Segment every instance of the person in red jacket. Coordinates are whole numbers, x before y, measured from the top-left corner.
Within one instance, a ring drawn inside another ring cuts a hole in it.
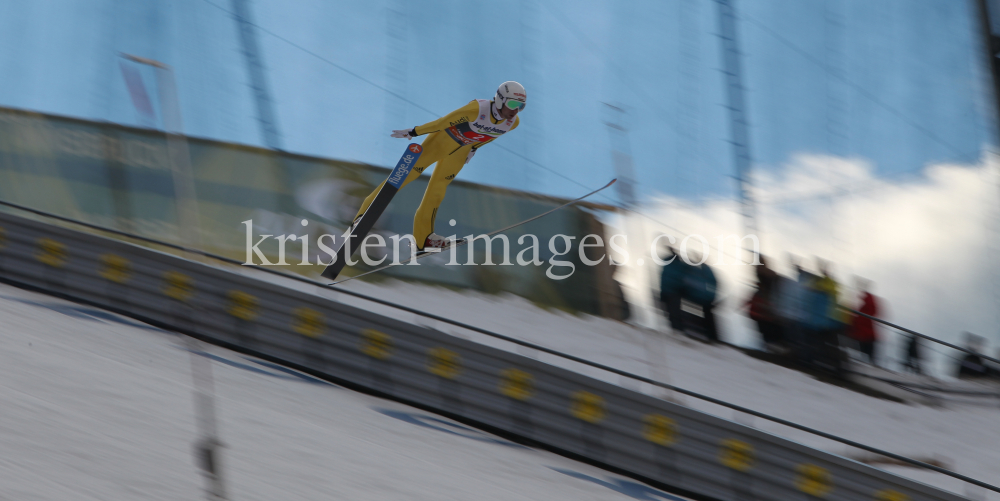
[[[875,366],[875,345],[878,339],[875,327],[875,322],[870,318],[860,315],[855,315],[852,321],[851,336],[858,344],[859,350],[868,357],[868,361]],[[857,311],[877,318],[879,314],[878,302],[877,298],[868,291],[870,283],[867,280],[859,278],[857,282],[858,289],[860,293],[860,305]]]

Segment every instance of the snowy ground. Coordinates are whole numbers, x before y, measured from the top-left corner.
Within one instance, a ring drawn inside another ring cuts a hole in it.
[[[0,500],[48,500],[203,499],[203,482],[193,460],[192,447],[197,437],[192,398],[191,357],[180,337],[101,311],[0,285],[0,401],[3,409],[0,432]],[[535,500],[680,499],[589,466],[515,444],[402,405],[350,391],[215,347],[207,349],[213,368],[221,438],[225,444],[222,463],[231,500],[297,500],[318,499]]]
[[[486,295],[468,291],[459,292],[391,281],[380,285],[352,280],[345,288],[419,309],[652,378],[889,451],[924,460],[938,460],[954,471],[996,485],[1000,475],[1000,407],[949,405],[944,408],[892,402],[816,381],[808,375],[755,359],[730,347],[706,345],[609,320],[542,310],[518,297]],[[672,396],[685,405],[775,433],[824,450],[850,457],[858,457],[859,450],[687,397]],[[614,376],[509,345],[463,329],[415,316],[411,320],[459,336],[508,349],[609,381],[656,394],[656,390]],[[890,471],[961,494],[986,495],[980,488],[969,488],[956,479],[907,467],[886,467]],[[388,309],[343,294],[273,278],[290,286],[377,311]],[[1000,495],[991,492],[984,499],[1000,499]]]

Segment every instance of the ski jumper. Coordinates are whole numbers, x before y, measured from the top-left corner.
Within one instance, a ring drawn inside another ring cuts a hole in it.
[[[422,174],[424,170],[433,164],[437,163],[414,217],[413,237],[421,249],[426,239],[433,231],[437,211],[444,199],[447,187],[463,167],[471,150],[478,148],[518,126],[519,117],[508,120],[493,115],[491,100],[473,100],[468,104],[439,119],[413,128],[417,135],[430,134],[422,143],[423,153],[402,184],[400,190]],[[384,180],[364,201],[355,219],[366,211],[385,182]]]

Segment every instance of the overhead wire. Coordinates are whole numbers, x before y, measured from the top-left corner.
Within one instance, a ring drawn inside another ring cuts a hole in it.
[[[859,94],[903,121],[935,142],[947,148],[953,153],[964,159],[967,154],[963,152],[957,147],[946,141],[930,130],[916,122],[894,107],[886,103],[860,85],[854,82],[845,76],[831,70],[827,63],[809,53],[790,40],[766,25],[762,22],[744,12],[739,16],[743,19],[756,26],[763,32],[769,35],[805,59],[822,68],[825,73],[857,91]]]
[[[292,40],[254,22],[248,22],[247,24],[333,67],[418,109],[436,117],[441,114],[350,69]],[[900,111],[878,99],[859,85],[840,75],[833,75],[864,96],[940,144],[957,153],[957,148],[907,117]],[[822,67],[827,73],[831,73],[827,65],[751,16],[744,13],[740,17],[754,24],[764,31],[808,60]],[[501,144],[496,144],[498,148],[520,159],[585,189],[592,189],[592,187]],[[583,43],[594,50],[600,50],[595,43],[583,34],[580,29],[551,7],[541,4],[554,18]],[[690,234],[633,208],[621,210],[638,215],[683,235]],[[656,101],[643,89],[634,85],[632,80],[625,79],[626,85],[642,98],[655,105]],[[201,0],[213,7],[238,19],[245,20],[232,11],[209,0]],[[785,200],[781,201],[764,201],[765,204],[786,203],[798,202],[802,200]],[[603,193],[597,196],[617,205],[617,201]],[[812,198],[828,198],[829,194],[807,196],[804,200]],[[618,75],[625,75],[623,71],[612,63]]]
[[[412,106],[433,116],[440,116],[440,113],[387,88],[368,78],[302,45],[256,23],[248,20],[247,24],[335,68]],[[501,144],[496,144],[498,148],[520,159],[585,189],[593,188],[581,182]],[[580,40],[593,47],[594,43],[585,36],[570,22],[546,5],[545,7],[557,20]],[[684,236],[690,234],[636,209],[620,207],[623,211],[633,213]],[[207,4],[242,21],[246,20],[228,9],[209,0],[202,0]],[[769,32],[788,45],[795,46],[754,19],[744,15],[744,17]],[[631,85],[631,81],[625,80],[632,90],[649,101],[655,103],[642,89]],[[796,52],[824,67],[822,62],[817,61],[801,49],[795,48]],[[723,254],[738,260],[739,258],[713,246],[708,246]],[[902,118],[915,127],[936,138],[933,134],[916,124]],[[615,205],[616,200],[604,194],[597,195]],[[899,112],[872,97],[882,106],[901,116]],[[820,195],[815,197],[827,197],[830,195]],[[854,83],[848,82],[852,86],[857,87]],[[619,74],[625,74],[621,71],[615,72]],[[789,203],[789,201],[781,201],[780,203]],[[769,204],[775,202],[763,202]]]
[[[671,116],[665,110],[660,107],[658,101],[643,89],[635,84],[635,79],[627,78],[628,72],[619,66],[605,54],[602,48],[585,35],[583,31],[570,21],[561,13],[557,11],[547,4],[542,2],[543,7],[562,25],[569,31],[590,50],[604,57],[606,63],[614,69],[614,73],[620,77],[625,85],[628,87],[647,103],[654,107],[661,117],[666,117]]]
[[[862,86],[850,80],[840,72],[831,70],[830,64],[812,55],[787,38],[752,16],[744,12],[740,17],[759,28],[762,32],[770,36],[807,60],[822,68],[827,75],[837,80],[858,92],[862,96],[897,117],[935,142],[947,148],[959,158],[974,163],[979,160],[980,152],[963,152],[955,146],[941,138],[928,129],[917,123],[899,110],[883,101],[868,91]],[[780,205],[806,202],[821,199],[830,199],[870,192],[882,187],[874,186],[867,189],[856,189],[858,183],[846,183],[833,187],[826,192],[791,198],[781,196],[758,202],[764,205]],[[925,167],[921,167],[893,174],[887,177],[905,176],[923,172]]]
[[[863,96],[899,118],[912,127],[953,152],[960,158],[965,159],[970,156],[911,119],[902,112],[881,100],[839,72],[832,71],[828,64],[805,51],[792,42],[749,15],[743,13],[737,17],[747,20],[803,57],[821,67],[825,73],[857,91]],[[766,205],[774,205],[800,202],[815,199],[828,199],[872,191],[875,187],[865,190],[854,190],[855,183],[846,183],[827,193],[810,195],[794,199],[760,202]],[[545,6],[555,19],[590,49],[603,53],[581,30],[550,6]],[[649,102],[656,103],[642,89],[634,85],[632,80],[624,79],[627,86]],[[676,229],[638,211],[631,211],[676,231],[683,233]],[[627,73],[620,70],[613,62],[609,62],[619,76]],[[908,171],[900,174],[910,174],[914,171]],[[914,170],[923,171],[923,167]]]
[[[775,39],[809,61],[821,67],[825,73],[857,91],[863,96],[882,108],[896,116],[931,139],[947,148],[958,157],[964,160],[971,158],[973,162],[979,161],[979,151],[971,153],[962,151],[907,116],[899,110],[883,101],[839,72],[832,71],[827,63],[812,55],[752,16],[742,13],[738,17],[750,22]],[[581,30],[550,6],[545,6],[555,19],[590,49],[601,52],[600,48],[584,34]],[[655,103],[644,90],[634,85],[632,80],[625,79],[626,85],[643,98],[651,103]],[[829,198],[832,194],[810,195],[809,198]],[[613,63],[609,63],[616,69],[615,73],[619,75],[627,74]],[[921,168],[896,174],[903,175],[925,169]],[[852,184],[846,184],[838,188],[850,188]],[[777,203],[787,203],[787,201],[781,201]],[[844,196],[840,194],[834,196]]]
[[[317,59],[346,73],[369,85],[385,92],[410,105],[435,117],[443,115],[424,106],[357,73],[285,37],[248,20],[247,24],[310,55]],[[588,190],[592,188],[566,175],[533,160],[502,145],[496,145],[501,149],[518,157],[538,167]],[[237,14],[209,0],[202,0],[206,3],[230,15],[242,20]]]
[[[543,4],[546,10],[565,28],[587,47],[605,58],[606,63],[614,69],[614,73],[621,77],[626,86],[646,102],[653,106],[663,117],[670,116],[658,105],[658,101],[643,89],[635,84],[634,79],[625,78],[628,72],[613,62],[595,42],[585,35],[583,31],[570,21],[561,13],[549,5]],[[686,236],[691,234],[678,229],[634,208],[622,205],[622,210],[638,215],[659,225]],[[712,246],[708,247],[716,250],[721,254],[727,255],[736,259],[741,259]],[[599,194],[606,199],[611,200],[607,195]]]
[[[342,71],[371,86],[383,91],[408,104],[435,117],[442,115],[432,110],[349,69],[283,36],[253,22],[247,22],[247,24],[325,63]],[[542,164],[524,155],[501,144],[496,144],[497,147],[518,158],[551,173],[576,185],[589,190],[593,188],[564,174]],[[622,211],[634,213],[682,235],[690,234],[680,230],[636,209],[620,207]],[[242,20],[237,14],[209,0],[201,0],[219,10]],[[618,206],[617,201],[606,195],[598,193],[598,196]],[[715,249],[721,253],[722,249]],[[731,254],[725,254],[734,258]]]
[[[389,94],[418,109],[436,117],[441,114],[379,84],[350,69],[327,58],[285,37],[254,22],[248,22],[249,25],[369,85]],[[940,138],[924,127],[911,120],[898,110],[880,100],[859,85],[839,75],[834,75],[881,107],[892,113],[940,144],[944,145],[964,159],[968,154],[959,152],[957,148]],[[821,67],[829,74],[829,69],[825,63],[799,47],[752,16],[743,13],[740,17],[754,24],[759,28],[806,59]],[[518,158],[583,188],[592,189],[592,187],[584,184],[575,179],[532,159],[501,144],[496,144],[497,147]],[[594,43],[588,38],[573,24],[550,7],[542,4],[557,20],[580,40],[590,47],[599,50]],[[245,20],[232,11],[209,0],[201,0],[209,5],[236,18]],[[626,84],[635,92],[645,99],[655,103],[643,89],[632,86],[632,80],[626,80]],[[613,204],[617,201],[603,194],[598,195]],[[636,213],[655,221],[651,216],[632,210]],[[811,195],[812,198],[830,197],[830,195]],[[789,203],[787,201],[763,203]],[[679,231],[672,227],[660,223],[664,226]],[[625,74],[621,71],[615,72],[619,74]]]

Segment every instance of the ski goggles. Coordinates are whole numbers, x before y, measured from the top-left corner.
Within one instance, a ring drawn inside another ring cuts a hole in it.
[[[505,102],[505,106],[510,109],[519,111],[524,109],[526,104],[525,102],[509,99]]]

